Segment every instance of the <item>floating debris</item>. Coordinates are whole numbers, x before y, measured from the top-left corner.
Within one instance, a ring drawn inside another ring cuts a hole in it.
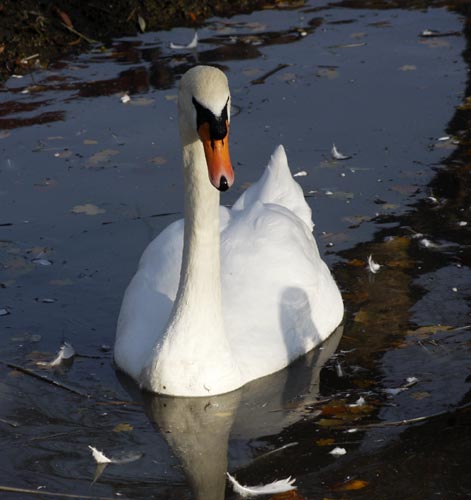
[[[334,160],[346,160],[351,158],[351,156],[345,155],[340,152],[339,151],[336,147],[335,143],[334,142],[331,151],[331,155]]]
[[[0,308],[0,316],[6,316],[10,314],[10,313],[7,309],[3,308]]]
[[[431,202],[431,203],[435,205],[439,204],[439,201],[435,196],[431,195],[426,198],[426,199]]]
[[[93,457],[98,464],[112,464],[121,465],[133,462],[139,459],[143,456],[143,453],[137,452],[129,452],[122,455],[118,457],[108,457],[102,452],[90,445],[87,447],[91,450]]]
[[[64,360],[71,359],[76,354],[75,350],[71,344],[65,341],[59,350],[57,356],[53,360],[49,362],[39,361],[36,362],[37,365],[48,368],[53,368],[59,366]]]
[[[41,258],[36,258],[32,260],[33,263],[38,265],[45,266],[50,266],[54,263],[53,262],[47,259]]]
[[[94,447],[89,445],[88,447],[91,451],[93,457],[97,464],[107,464],[112,463],[112,460],[104,455],[105,454]]]
[[[125,104],[130,102],[131,100],[130,96],[127,93],[125,94],[120,98],[121,102]]]
[[[405,384],[398,388],[386,388],[381,391],[389,395],[394,396],[398,394],[407,390],[416,384],[419,380],[415,377],[408,377]]]
[[[75,214],[82,214],[90,216],[93,216],[105,213],[107,211],[104,209],[100,208],[97,206],[93,204],[87,203],[88,204],[74,206],[70,211]]]
[[[288,478],[282,480],[278,480],[265,485],[253,486],[246,486],[242,485],[232,476],[227,472],[227,476],[232,485],[234,491],[244,498],[253,496],[274,494],[288,492],[297,488],[294,484],[295,478],[288,477]]]
[[[363,397],[359,397],[356,402],[352,404],[347,405],[352,408],[364,406],[366,403],[365,399]]]
[[[300,171],[298,172],[294,174],[293,173],[293,177],[301,177],[306,176],[309,174],[305,171]]]
[[[381,267],[382,266],[374,261],[373,260],[371,253],[368,257],[368,268],[371,273],[376,274],[379,270]]]
[[[140,31],[143,33],[146,31],[146,23],[145,19],[141,16],[139,15],[138,14],[137,19]]]
[[[425,248],[438,248],[439,246],[439,245],[426,238],[422,238],[419,242],[421,246],[422,246]]]
[[[460,36],[461,34],[460,32],[456,31],[438,32],[440,31],[429,29],[424,29],[420,35],[420,36],[424,38],[433,37],[439,37],[456,36]]]
[[[197,47],[198,45],[198,35],[196,31],[192,40],[189,44],[186,45],[178,44],[171,42],[170,44],[170,48],[176,50],[189,49],[193,49]]]
[[[437,139],[440,142],[444,142],[449,140],[452,138],[449,136],[443,136]]]
[[[466,221],[460,221],[457,223],[459,227],[464,227],[468,225],[468,222]]]
[[[337,447],[335,448],[328,453],[332,455],[333,456],[342,456],[346,454],[347,452],[345,448]]]

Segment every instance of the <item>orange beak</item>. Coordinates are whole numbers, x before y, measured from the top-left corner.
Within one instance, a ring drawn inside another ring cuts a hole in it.
[[[227,135],[222,139],[215,140],[211,138],[209,123],[206,122],[200,125],[198,132],[202,141],[208,169],[209,178],[212,185],[221,191],[225,191],[231,187],[234,181],[234,174],[229,153],[229,143],[228,139],[229,133],[229,124],[226,120]]]

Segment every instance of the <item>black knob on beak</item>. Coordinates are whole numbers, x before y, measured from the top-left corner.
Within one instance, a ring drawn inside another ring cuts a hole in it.
[[[220,180],[219,188],[218,189],[223,192],[228,190],[229,189],[229,185],[227,180],[225,176],[222,176]]]

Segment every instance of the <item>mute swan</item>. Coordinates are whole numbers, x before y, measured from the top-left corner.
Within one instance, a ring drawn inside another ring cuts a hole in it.
[[[230,117],[230,94],[226,76],[214,67],[198,66],[189,70],[181,79],[178,101],[179,125],[182,145],[185,198],[184,219],[173,223],[152,241],[142,255],[137,272],[126,290],[119,315],[114,353],[116,365],[137,381],[141,387],[157,393],[179,396],[204,396],[224,393],[237,389],[250,381],[280,370],[327,338],[343,319],[343,304],[340,293],[326,265],[321,258],[312,231],[311,211],[304,199],[302,191],[291,175],[283,146],[276,149],[261,179],[245,191],[230,210],[219,206],[219,191],[225,191],[232,185],[234,177],[229,155],[228,140]]]

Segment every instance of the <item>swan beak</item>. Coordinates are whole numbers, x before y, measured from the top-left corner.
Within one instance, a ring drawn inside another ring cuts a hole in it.
[[[209,177],[211,184],[219,190],[224,191],[228,190],[232,185],[234,181],[234,174],[229,153],[229,143],[228,139],[229,133],[229,125],[226,120],[227,135],[222,139],[212,139],[210,131],[210,125],[206,122],[199,126],[198,133],[202,141],[208,169]]]

